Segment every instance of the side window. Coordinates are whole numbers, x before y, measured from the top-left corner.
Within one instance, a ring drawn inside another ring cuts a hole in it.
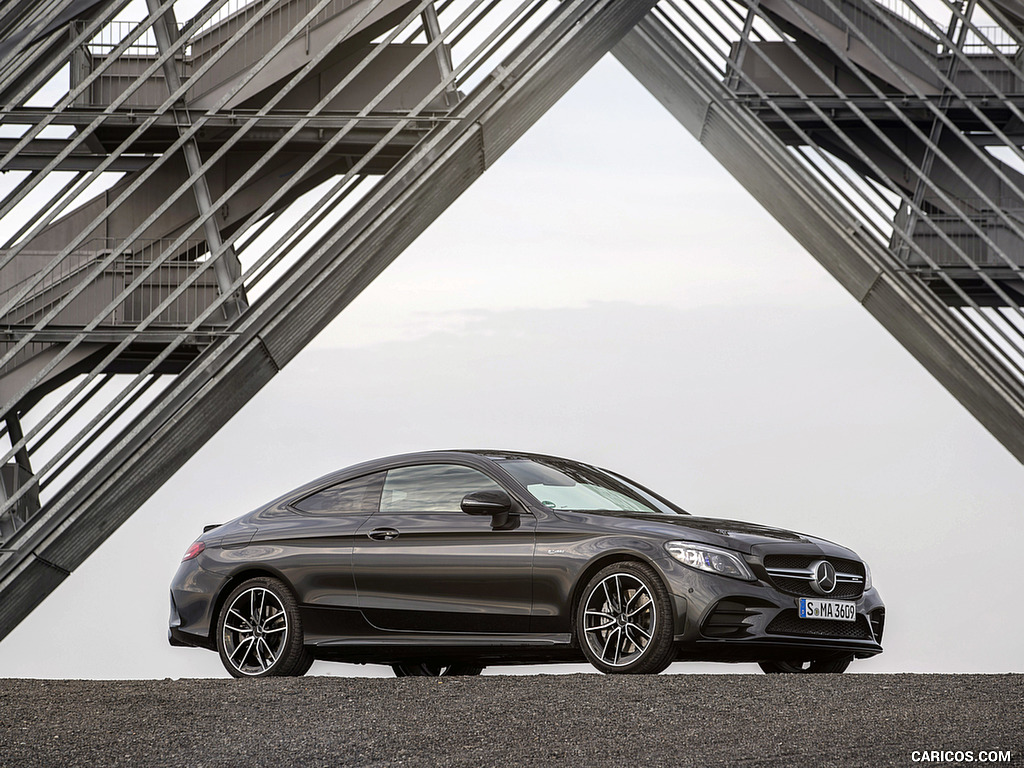
[[[384,473],[380,472],[344,482],[330,487],[305,497],[291,505],[302,512],[321,515],[354,513],[371,514],[376,511],[384,479]]]
[[[400,468],[389,470],[385,481],[380,507],[381,512],[460,512],[462,498],[469,493],[482,490],[501,490],[500,486],[478,470],[456,465],[435,464]]]

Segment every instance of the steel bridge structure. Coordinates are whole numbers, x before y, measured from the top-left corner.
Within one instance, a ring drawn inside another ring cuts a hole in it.
[[[1024,459],[1024,2],[1014,0],[9,0],[0,7],[0,483],[0,639],[6,635],[342,310],[598,60],[610,51],[736,179],[1020,461]]]

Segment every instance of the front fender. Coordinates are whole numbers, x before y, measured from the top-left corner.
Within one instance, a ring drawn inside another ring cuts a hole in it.
[[[595,537],[581,541],[573,541],[571,537],[546,536],[539,533],[535,551],[533,573],[534,594],[531,631],[538,632],[567,633],[572,631],[574,600],[593,574],[610,563],[621,560],[633,560],[646,563],[654,569],[665,584],[663,568],[658,563],[668,557],[660,541],[644,537],[617,534]]]

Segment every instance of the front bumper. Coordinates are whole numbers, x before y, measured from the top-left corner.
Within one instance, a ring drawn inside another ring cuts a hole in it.
[[[763,661],[825,658],[838,655],[852,655],[858,658],[866,658],[883,652],[881,642],[884,625],[884,605],[875,588],[868,589],[855,601],[858,620],[854,622],[800,619],[797,614],[799,597],[784,593],[765,581],[748,582],[693,570],[671,558],[658,562],[675,603],[677,658],[689,660]]]

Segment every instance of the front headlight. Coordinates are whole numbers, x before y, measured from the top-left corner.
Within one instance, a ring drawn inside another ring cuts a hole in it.
[[[865,571],[865,575],[864,590],[868,590],[872,588],[872,576],[870,568],[866,562],[863,563]]]
[[[685,565],[700,570],[742,580],[755,581],[754,576],[744,561],[735,553],[701,544],[682,541],[671,541],[666,543],[665,547],[670,554]]]

